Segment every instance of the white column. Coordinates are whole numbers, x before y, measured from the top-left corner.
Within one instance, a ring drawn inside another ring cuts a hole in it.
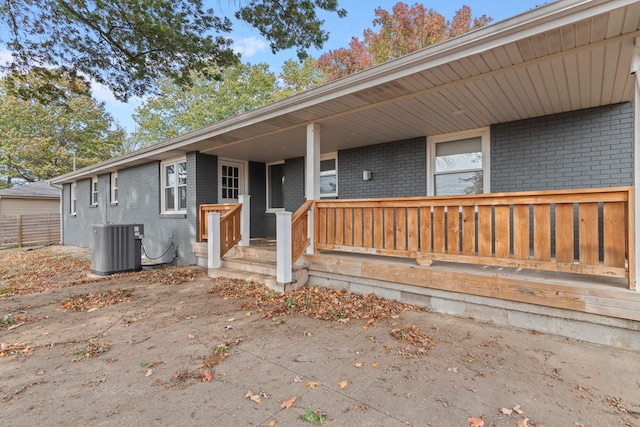
[[[640,242],[640,194],[638,193],[640,188],[640,74],[640,36],[635,39],[635,46],[633,50],[630,72],[635,75],[634,114],[634,176],[635,204],[633,208],[635,209],[635,238],[636,244],[634,260],[629,260],[629,262],[634,262],[636,275],[640,266],[640,251],[637,249]]]
[[[306,162],[306,179],[305,183],[306,189],[306,200],[316,200],[320,198],[320,125],[316,123],[307,124],[307,139]]]
[[[239,195],[239,202],[242,206],[241,211],[241,221],[240,225],[241,239],[238,245],[241,246],[250,246],[250,201],[251,195]]]
[[[307,124],[307,144],[306,167],[306,175],[305,179],[306,187],[306,200],[320,200],[320,125],[316,123]],[[307,254],[314,254],[314,222],[313,211],[312,209],[309,216],[308,235],[310,243],[306,250]]]
[[[208,269],[210,270],[219,268],[222,266],[221,259],[220,236],[220,223],[221,213],[213,212],[207,214],[208,228],[207,238],[208,254]]]
[[[284,211],[285,212],[276,212],[276,240],[277,258],[276,262],[277,276],[277,282],[281,284],[292,283],[292,237],[291,233],[292,213]]]

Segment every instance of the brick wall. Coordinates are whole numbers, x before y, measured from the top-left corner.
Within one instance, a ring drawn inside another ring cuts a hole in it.
[[[491,127],[491,192],[499,192],[623,186],[633,184],[633,103],[623,103],[495,125]]]
[[[423,137],[407,140],[385,143],[345,150],[338,151],[338,198],[342,199],[355,198],[368,198],[418,196],[427,194],[426,187],[426,139]],[[363,182],[362,173],[365,170],[372,171],[372,180]]]

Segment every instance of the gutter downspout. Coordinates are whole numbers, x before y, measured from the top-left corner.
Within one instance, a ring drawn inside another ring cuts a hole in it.
[[[636,197],[634,197],[634,206],[630,208],[634,209],[634,225],[629,225],[635,227],[635,239],[636,245],[640,240],[640,197],[637,196],[640,189],[640,37],[636,37],[631,60],[630,73],[634,75],[635,84],[634,103],[634,179],[634,188]],[[629,259],[629,263],[635,263],[629,266],[631,271],[637,272],[640,265],[640,252],[635,248],[635,255],[634,259]],[[633,278],[633,282],[629,285],[637,289],[635,278]]]

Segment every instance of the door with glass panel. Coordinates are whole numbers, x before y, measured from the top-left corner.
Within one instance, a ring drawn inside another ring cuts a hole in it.
[[[237,203],[239,194],[246,194],[245,181],[245,164],[241,162],[226,160],[219,160],[218,192],[219,198],[219,203]]]

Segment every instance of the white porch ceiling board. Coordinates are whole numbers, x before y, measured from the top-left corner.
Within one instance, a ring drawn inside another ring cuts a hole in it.
[[[434,108],[427,102],[426,97],[421,97],[402,101],[402,107],[408,110],[421,113],[424,118],[424,122],[422,124],[422,128],[425,132],[425,135],[434,135],[447,133],[449,128],[450,129],[455,127],[455,119],[450,113],[437,108]]]
[[[536,99],[539,103],[538,107],[543,113],[543,115],[553,114],[555,111],[550,100],[550,95],[546,79],[552,80],[552,76],[543,76],[537,63],[534,65],[526,68],[526,72],[533,91],[534,90],[536,95]]]
[[[580,95],[580,104],[579,108],[587,108],[590,106],[592,89],[591,72],[591,61],[590,52],[584,51],[577,54],[578,72],[577,76],[578,76]]]
[[[561,111],[569,111],[571,108],[569,84],[566,77],[565,68],[565,62],[564,58],[556,58],[548,62],[551,69],[558,98],[560,99],[560,107]]]
[[[569,97],[571,105],[570,109],[580,109],[580,87],[578,78],[572,78],[568,77],[569,76],[577,76],[579,71],[577,58],[575,55],[571,55],[571,56],[564,58],[564,66],[567,73],[567,78],[567,82],[569,90]]]
[[[547,35],[544,33],[531,37],[531,47],[535,58],[538,58],[550,55],[549,47],[547,43]]]
[[[443,114],[452,116],[450,121],[454,124],[452,129],[456,130],[471,129],[479,127],[477,122],[467,115],[463,114],[455,116],[452,115],[453,112],[460,110],[457,105],[452,102],[451,98],[458,100],[458,98],[451,95],[451,91],[444,91],[440,92],[434,93],[427,97],[423,98],[425,105],[429,105],[432,110],[441,110]],[[469,105],[464,108],[473,108]]]
[[[476,75],[481,74],[470,62],[467,57],[461,60],[451,64],[451,69],[455,74],[457,78],[453,80],[464,79]]]
[[[625,10],[624,21],[621,34],[638,30],[640,27],[640,8],[636,7],[627,7]]]
[[[459,76],[455,72],[448,64],[447,64],[429,70],[429,76],[430,80],[434,81],[435,86],[439,86],[457,80],[459,80]]]
[[[619,72],[620,63],[619,59],[621,51],[621,44],[615,44],[605,47],[605,56],[603,60],[603,76],[608,78],[602,78],[601,99],[603,104],[609,104],[613,102],[614,98],[614,79],[610,77],[616,76],[616,81],[620,73]]]
[[[499,94],[499,101],[503,107],[503,110],[506,111],[505,117],[509,120],[518,120],[523,118],[520,113],[521,109],[521,105],[517,99],[517,95],[507,80],[500,76],[494,76],[483,80],[490,91],[495,94]]]
[[[474,64],[477,68],[485,72],[493,71],[502,68],[502,59],[503,60],[508,58],[504,54],[501,59],[495,51],[487,51],[474,56],[470,59]],[[502,52],[504,52],[503,49],[498,49]],[[508,66],[512,65],[509,61]]]
[[[552,30],[554,31],[549,31],[545,33],[545,41],[547,48],[548,53],[551,55],[558,53],[562,51],[562,40],[560,32],[557,30]]]
[[[630,74],[631,56],[622,54],[620,58],[615,81],[613,86],[612,99],[615,102],[620,102],[630,100],[633,98],[634,89],[631,81],[636,77]],[[630,39],[626,39],[620,45],[620,49],[621,53],[628,52],[632,52],[634,45],[634,40]],[[629,84],[631,84],[631,88],[629,88]]]
[[[541,101],[541,98],[532,80],[529,72],[529,68],[521,68],[514,71],[519,84],[518,85],[528,101],[531,106],[533,115],[529,116],[530,117],[539,115],[543,115],[546,113]]]
[[[375,137],[376,140],[392,139],[396,139],[399,131],[384,124],[387,118],[381,113],[375,110],[367,110],[348,116],[342,116],[320,123],[321,135],[321,142],[327,139],[322,135],[326,130],[331,129],[333,130],[340,129],[340,133],[346,136],[353,134]]]
[[[430,82],[419,74],[413,75],[403,78],[398,82],[401,84],[411,92],[415,92],[423,90],[432,86]]]
[[[605,34],[605,38],[610,38],[622,34],[624,29],[623,28],[628,15],[633,14],[629,10],[629,8],[621,8],[608,13],[608,18],[606,30]]]
[[[513,87],[512,83],[508,77],[504,75],[495,75],[493,79],[498,87],[499,86],[504,93],[509,102],[513,107],[513,113],[519,120],[527,116],[524,113],[525,107],[521,100],[517,90]]]
[[[546,94],[551,111],[555,113],[565,111],[562,102],[562,98],[560,94],[561,93],[557,82],[558,77],[554,72],[551,62],[542,62],[536,67],[538,70],[546,88]]]
[[[391,117],[396,120],[402,131],[403,138],[411,138],[417,136],[424,135],[424,122],[428,116],[425,113],[424,109],[418,110],[408,109],[403,107],[403,103],[394,103],[385,105],[379,112],[385,116]]]
[[[599,41],[604,39],[606,35],[606,30],[608,22],[608,17],[603,15],[595,17],[591,20],[591,33],[590,42],[594,42]]]
[[[482,127],[487,124],[496,122],[501,115],[498,110],[501,109],[497,104],[495,95],[481,90],[478,82],[471,82],[466,85],[453,87],[445,91],[443,95],[453,102],[455,101],[455,105],[459,106],[458,109],[464,111],[464,115],[473,123],[475,127]]]
[[[486,78],[478,81],[470,85],[471,87],[475,86],[479,92],[480,99],[488,101],[491,107],[489,111],[491,114],[490,118],[485,117],[484,122],[489,124],[497,123],[500,121],[510,121],[517,120],[519,117],[514,112],[514,108],[505,92],[496,82],[494,78]],[[487,119],[491,120],[487,122]]]
[[[369,120],[368,128],[374,130],[378,133],[384,134],[392,140],[404,139],[406,138],[415,136],[411,130],[404,129],[403,126],[389,126],[388,121],[389,117],[395,120],[398,118],[393,115],[388,115],[386,112],[386,107],[393,104],[388,104],[383,108],[378,108],[371,110],[364,114],[359,113],[359,116],[366,116],[366,119]]]
[[[561,39],[562,43],[562,51],[565,51],[573,49],[578,45],[576,40],[577,36],[576,34],[575,27],[573,25],[560,28]]]
[[[580,47],[589,44],[591,40],[591,20],[581,21],[575,24],[576,30],[576,46]]]
[[[604,72],[605,68],[605,47],[600,47],[591,51],[590,57],[591,65],[590,73],[591,79],[591,94],[590,105],[602,105],[604,102],[603,86],[605,78]]]

